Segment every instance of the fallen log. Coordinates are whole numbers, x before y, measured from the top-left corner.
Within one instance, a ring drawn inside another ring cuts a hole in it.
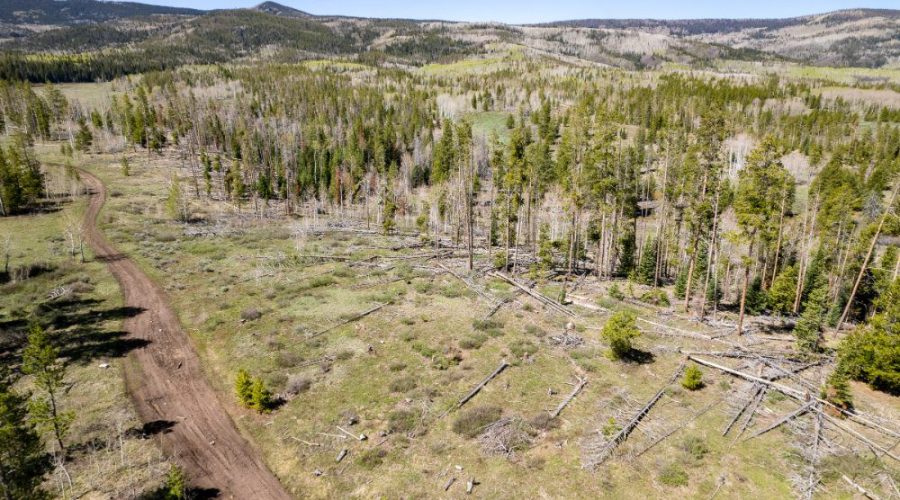
[[[524,292],[533,298],[559,312],[571,316],[575,316],[575,313],[560,303],[532,290],[506,275],[499,272],[495,272],[490,275],[501,278]]]
[[[745,441],[758,437],[790,421],[791,420],[804,414],[812,408],[816,403],[816,401],[810,401],[810,402],[802,406],[796,410],[788,414],[769,426],[757,432],[745,439]]]
[[[764,378],[758,377],[738,371],[728,367],[689,355],[688,359],[702,365],[717,369],[741,378],[769,386],[789,396],[805,401],[805,394],[801,391],[768,380]]]
[[[682,362],[667,383],[635,414],[633,418],[602,447],[596,454],[591,463],[585,465],[585,468],[594,468],[603,463],[620,444],[625,441],[630,434],[636,429],[638,425],[665,393],[665,391],[680,375],[686,363]]]
[[[350,323],[358,320],[370,314],[379,310],[388,304],[380,304],[368,310],[354,316],[340,323],[324,329],[312,334],[307,337],[309,339],[317,337],[329,332],[335,329]]]
[[[342,449],[339,453],[336,458],[336,462],[339,463],[348,455],[349,451],[348,449]]]
[[[553,412],[551,412],[550,418],[553,419],[557,418],[562,411],[580,392],[584,388],[587,383],[587,378],[579,379],[579,380],[573,390],[559,405]]]
[[[490,303],[494,303],[496,299],[476,286],[448,267],[442,263],[439,263],[438,266],[462,282],[468,288],[474,292],[478,295],[486,300]]]
[[[444,491],[448,491],[449,489],[456,480],[456,478],[454,477],[452,477],[444,484],[443,489]]]
[[[510,299],[504,299],[497,302],[491,309],[484,317],[484,320],[490,319],[503,305],[510,302]]]
[[[858,492],[867,498],[871,500],[880,500],[880,497],[873,493],[867,490],[855,482],[845,475],[842,475],[842,479],[852,487]]]
[[[754,384],[753,388],[753,392],[747,402],[743,405],[732,419],[726,426],[722,433],[723,436],[727,435],[734,425],[740,418],[749,407],[753,404],[757,397],[763,389],[764,386],[760,384]]]
[[[862,425],[875,429],[892,436],[898,436],[897,432],[874,423],[854,413],[845,410],[824,399],[812,397],[810,393],[782,385],[767,379],[758,377],[741,372],[737,370],[689,355],[688,358],[699,364],[720,370],[738,377],[748,380],[764,384],[800,401],[805,402],[812,400],[829,407]],[[892,455],[892,458],[897,458]]]
[[[738,439],[747,429],[750,426],[758,408],[766,394],[768,389],[764,386],[760,392],[756,396],[753,400],[751,405],[746,414],[746,418],[743,423],[736,439]]]
[[[820,410],[818,411],[826,420],[837,428],[849,434],[869,446],[874,451],[880,452],[884,455],[889,457],[896,461],[900,462],[900,458],[895,455],[888,450],[875,443],[868,438],[857,432],[845,426],[835,419]]]
[[[454,408],[455,409],[459,409],[476,395],[494,378],[509,366],[506,360],[502,360],[500,365],[495,370],[472,389],[468,394],[458,401]]]
[[[706,413],[720,403],[722,399],[720,399],[711,403],[688,419],[672,429],[666,432],[663,436],[659,437],[636,454],[632,456],[632,459],[636,459],[669,437],[685,427],[698,418]]]

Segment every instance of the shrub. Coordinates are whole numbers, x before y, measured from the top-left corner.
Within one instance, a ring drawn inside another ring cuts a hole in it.
[[[475,319],[472,323],[472,326],[475,330],[486,331],[493,329],[501,329],[504,327],[505,323],[499,320],[492,319],[482,320]]]
[[[551,418],[550,414],[545,412],[540,412],[533,416],[529,421],[530,426],[537,430],[546,431],[558,427],[559,423],[557,419]]]
[[[527,355],[531,356],[537,352],[538,348],[533,342],[526,340],[517,340],[509,344],[509,348],[512,354],[517,358],[521,358]]]
[[[410,410],[399,409],[391,412],[388,417],[388,429],[392,432],[406,433],[412,431],[418,425],[418,417],[416,413]]]
[[[547,332],[538,326],[536,325],[530,324],[525,326],[524,330],[526,334],[533,335],[540,338],[546,336]]]
[[[392,392],[407,392],[416,388],[417,386],[417,381],[415,377],[410,376],[407,376],[396,379],[390,383],[389,388]]]
[[[310,379],[306,377],[297,375],[291,375],[288,380],[286,390],[287,394],[296,395],[305,392],[310,388],[312,383]]]
[[[641,295],[640,300],[646,303],[658,306],[671,306],[670,300],[667,293],[660,289],[651,289]]]
[[[478,406],[470,409],[462,413],[453,424],[453,431],[467,438],[474,438],[484,430],[487,426],[496,421],[501,417],[502,412],[501,408],[494,406]]]
[[[372,469],[382,464],[387,453],[384,449],[378,448],[375,448],[364,451],[357,460],[357,463],[361,466],[368,469]]]
[[[459,347],[463,349],[477,349],[481,347],[487,340],[487,336],[483,334],[475,334],[462,339],[459,343]]]
[[[632,348],[631,340],[641,334],[635,325],[635,318],[631,313],[624,311],[620,311],[613,314],[605,324],[602,331],[602,336],[610,345],[610,356],[614,359],[620,359],[626,356],[631,352]]]
[[[275,362],[279,367],[286,368],[292,367],[297,365],[302,361],[302,357],[298,354],[292,351],[281,351],[276,354]]]
[[[678,464],[670,464],[663,468],[659,475],[659,481],[663,484],[675,487],[680,486],[684,486],[688,484],[688,475]]]
[[[704,383],[702,379],[702,371],[694,365],[689,365],[685,371],[681,384],[686,389],[693,391],[697,390],[703,387]]]
[[[240,316],[242,320],[249,321],[253,321],[261,318],[262,314],[260,311],[255,308],[249,308],[241,311]]]
[[[687,436],[682,442],[680,446],[682,450],[692,457],[697,460],[701,460],[709,453],[709,449],[705,441],[701,438],[697,436]]]
[[[608,292],[609,296],[617,300],[624,300],[625,296],[618,285],[618,283],[614,283],[609,287]]]

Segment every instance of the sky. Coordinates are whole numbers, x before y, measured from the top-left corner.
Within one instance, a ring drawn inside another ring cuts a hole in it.
[[[460,21],[496,21],[508,23],[532,23],[585,18],[645,18],[668,19],[707,18],[772,18],[789,17],[857,7],[900,9],[900,0],[863,0],[864,3],[836,0],[757,0],[753,1],[715,0],[680,1],[676,0],[456,0],[450,1],[428,0],[280,0],[279,3],[314,14],[325,15],[346,15],[366,17],[455,20]],[[147,3],[204,9],[251,7],[264,0],[134,0]]]

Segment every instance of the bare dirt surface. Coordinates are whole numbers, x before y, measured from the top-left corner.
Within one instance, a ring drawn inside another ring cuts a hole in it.
[[[262,461],[255,447],[240,435],[222,404],[205,378],[197,354],[169,304],[164,290],[152,280],[131,260],[116,250],[106,239],[96,225],[96,219],[106,199],[105,187],[99,179],[82,170],[82,180],[92,193],[85,217],[85,237],[99,260],[104,261],[120,285],[126,306],[141,309],[141,313],[126,320],[124,326],[131,337],[145,341],[146,345],[132,352],[125,366],[126,385],[147,431],[157,434],[165,453],[173,457],[185,470],[193,487],[207,490],[205,494],[215,494],[217,489],[220,497],[246,499],[286,499],[291,498]]]

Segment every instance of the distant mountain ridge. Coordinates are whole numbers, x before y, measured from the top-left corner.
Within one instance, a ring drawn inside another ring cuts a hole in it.
[[[132,2],[103,2],[96,0],[0,0],[0,22],[12,24],[65,25],[86,22],[101,22],[126,18],[154,15],[181,15],[192,16],[201,15],[205,12],[195,9],[161,6]]]
[[[317,17],[312,14],[271,1],[267,1],[257,5],[251,9],[256,11],[274,15],[286,17],[308,18]]]
[[[107,79],[130,73],[175,67],[184,64],[214,64],[249,58],[287,61],[338,56],[370,63],[417,65],[517,48],[542,57],[552,57],[579,64],[600,64],[630,69],[653,68],[668,63],[704,68],[721,59],[758,61],[783,60],[830,66],[900,67],[900,10],[878,9],[854,9],[786,19],[606,20],[592,19],[517,26],[498,23],[476,23],[315,15],[268,0],[249,9],[200,10],[157,6],[130,2],[103,2],[95,0],[0,0],[0,66],[0,76],[38,81]],[[92,61],[35,62],[22,55],[37,53],[87,55]]]
[[[718,18],[674,19],[670,20],[646,18],[620,19],[583,19],[565,20],[534,24],[535,26],[576,27],[599,29],[646,29],[667,28],[688,35],[694,35],[737,31],[748,29],[776,29],[808,23],[815,20],[824,18],[836,21],[848,21],[868,17],[882,16],[895,19],[900,18],[900,10],[884,9],[846,9],[820,14],[783,18]]]

